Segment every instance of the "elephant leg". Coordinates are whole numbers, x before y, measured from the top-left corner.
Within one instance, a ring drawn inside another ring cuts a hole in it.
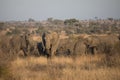
[[[89,45],[86,44],[85,51],[85,55],[89,54],[90,48],[89,50]]]
[[[94,55],[97,54],[97,47],[95,47],[94,50]]]
[[[92,46],[94,47],[90,47],[90,53],[93,55],[95,55],[97,51],[96,47]]]
[[[46,54],[47,58],[51,56],[50,53],[50,49],[45,49],[44,54],[45,56]]]
[[[22,49],[22,50],[24,54],[24,56],[28,56],[26,49]]]
[[[43,55],[44,55],[44,48],[42,44],[43,43],[38,43],[37,45],[37,49],[40,56]]]
[[[89,54],[90,49],[88,48],[86,48],[85,51],[85,55]]]
[[[53,50],[51,50],[51,56],[54,56],[55,51]]]
[[[57,48],[58,47],[52,47],[51,50],[51,56],[55,56]]]
[[[94,47],[90,47],[91,54],[94,55],[94,50],[95,48]]]
[[[36,56],[40,56],[38,49],[34,49],[34,52]]]

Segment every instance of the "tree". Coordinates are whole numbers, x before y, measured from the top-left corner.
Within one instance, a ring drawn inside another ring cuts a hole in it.
[[[4,25],[4,22],[0,22],[0,30],[2,30]]]
[[[77,20],[73,18],[74,19],[68,19],[64,21],[64,24],[67,25],[74,25],[74,24],[79,22],[79,20]]]
[[[35,22],[35,20],[31,18],[30,19],[29,17],[28,22]]]
[[[52,22],[53,20],[52,16],[51,18],[48,18],[47,20],[48,22]]]
[[[111,18],[108,18],[108,20],[113,21],[115,19]]]

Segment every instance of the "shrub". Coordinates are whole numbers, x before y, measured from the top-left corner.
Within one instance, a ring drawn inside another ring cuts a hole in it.
[[[116,53],[120,55],[120,42],[118,42],[114,45],[113,52],[114,53]]]
[[[73,19],[68,19],[64,21],[64,24],[67,25],[72,25],[79,22],[79,20]]]

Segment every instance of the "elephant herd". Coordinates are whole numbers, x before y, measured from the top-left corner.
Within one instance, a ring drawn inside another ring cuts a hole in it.
[[[56,32],[44,32],[42,35],[42,41],[36,42],[32,40],[30,34],[27,34],[19,36],[14,36],[11,38],[10,38],[9,42],[9,46],[7,46],[8,50],[7,51],[11,54],[19,55],[20,51],[22,51],[23,55],[23,56],[36,55],[40,55],[38,56],[44,55],[42,56],[47,56],[48,58],[56,55],[57,56],[62,55],[66,56],[81,55],[85,55],[90,54],[94,55],[98,53],[108,53],[112,52],[112,51],[114,48],[115,44],[117,44],[120,40],[119,36],[114,35],[98,36],[94,36],[90,35],[90,36],[84,38],[84,37],[71,38],[61,39],[60,40],[60,35]]]
[[[22,51],[24,56],[26,56],[34,54],[38,54],[37,47],[36,46],[37,42],[36,44],[31,38],[30,34],[26,34],[28,35],[14,36],[10,39],[9,45],[10,43],[10,53],[14,54],[18,54],[19,56],[18,52],[19,54],[19,51]]]
[[[59,36],[56,32],[52,33],[44,33],[42,37],[42,43],[44,47],[43,46],[44,50],[43,48],[44,53],[50,56],[58,55],[71,56],[85,55],[90,54],[92,55],[104,53],[107,54],[114,53],[114,51],[116,47],[116,45],[120,45],[120,40],[118,35],[114,34],[98,35],[89,35],[89,36],[84,38],[84,37],[77,36],[79,37],[76,38],[72,38],[60,39]]]

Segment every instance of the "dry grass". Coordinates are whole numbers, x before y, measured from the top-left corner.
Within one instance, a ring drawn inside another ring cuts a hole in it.
[[[105,55],[101,55],[91,56],[90,55],[86,56],[76,57],[76,59],[74,59],[70,57],[55,57],[50,60],[48,60],[44,57],[34,57],[22,58],[18,58],[10,64],[12,65],[11,68],[12,73],[14,76],[15,80],[120,80],[120,67],[118,66],[111,67],[105,66],[105,64],[102,60],[104,56]]]

